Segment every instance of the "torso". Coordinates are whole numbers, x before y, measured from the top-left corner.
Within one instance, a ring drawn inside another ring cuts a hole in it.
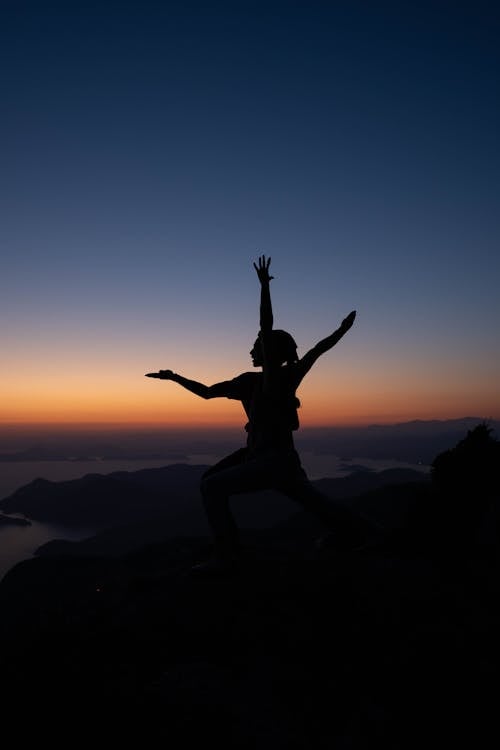
[[[295,450],[293,438],[293,431],[297,430],[299,426],[297,411],[298,401],[295,396],[294,373],[289,367],[282,367],[278,374],[279,380],[273,393],[265,394],[263,390],[263,373],[244,373],[232,381],[237,392],[232,397],[236,397],[241,401],[248,419],[246,427],[247,435],[247,447],[252,455],[258,455],[274,453],[287,453]]]

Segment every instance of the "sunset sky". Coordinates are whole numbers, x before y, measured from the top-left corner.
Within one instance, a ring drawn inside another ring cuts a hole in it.
[[[355,424],[469,416],[500,419],[500,203],[500,35],[498,4],[478,2],[272,2],[148,2],[63,2],[4,0],[0,6],[1,110],[0,335],[1,423],[113,422],[170,426],[235,425],[244,421],[240,405],[226,400],[202,401],[174,384],[145,378],[144,373],[166,367],[209,384],[251,369],[250,350],[258,328],[258,282],[252,263],[261,253],[272,257],[274,325],[292,332],[301,353],[332,332],[353,308],[359,313],[353,328],[336,347],[320,359],[300,390],[302,425]]]

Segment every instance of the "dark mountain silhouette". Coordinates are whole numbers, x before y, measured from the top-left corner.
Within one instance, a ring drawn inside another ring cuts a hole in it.
[[[6,514],[13,513],[22,514],[29,519],[85,528],[106,529],[119,526],[121,538],[137,539],[137,545],[147,540],[182,534],[205,534],[208,528],[202,509],[199,488],[200,478],[207,467],[179,464],[156,469],[145,469],[134,472],[116,472],[109,474],[89,474],[80,479],[58,482],[38,479],[24,486],[0,502],[0,511]],[[413,481],[429,481],[424,473],[408,469],[392,469],[381,472],[360,471],[343,478],[318,480],[315,484],[329,497],[344,500],[355,497],[365,491],[390,484]],[[259,493],[248,493],[235,498],[233,502],[235,513],[242,524],[247,527],[269,526],[294,514],[299,506],[277,492],[267,491]],[[136,524],[141,524],[142,537]],[[111,532],[105,537],[111,542]]]
[[[182,534],[197,535],[209,532],[201,513],[198,490],[188,497],[188,505],[183,505],[182,509],[177,501],[165,507],[165,500],[162,495],[162,512],[153,520],[146,516],[142,519],[142,505],[137,510],[137,520],[133,523],[117,523],[118,519],[106,529],[86,539],[79,541],[53,540],[41,546],[37,551],[38,556],[69,555],[73,556],[92,555],[119,555],[144,545]],[[392,486],[401,487],[403,482],[428,488],[429,479],[419,471],[395,469],[381,472],[359,472],[344,478],[319,480],[315,483],[327,497],[337,501],[350,502],[369,518],[388,527],[405,525],[409,510],[400,492],[385,500],[379,496],[374,503],[367,491]],[[279,528],[283,526],[295,527],[297,536],[311,542],[324,530],[318,520],[305,512],[297,510],[297,506],[280,494],[269,491],[242,495],[234,499],[233,506],[235,514],[243,527],[250,530]],[[158,476],[157,470],[153,470],[158,479],[163,475],[163,469]],[[177,467],[167,467],[176,475]]]
[[[480,496],[486,498],[498,492],[500,485],[500,442],[493,437],[493,428],[486,423],[481,423],[468,431],[466,436],[453,447],[436,456],[432,463],[431,470],[432,479],[442,492],[448,495],[466,495],[472,492],[478,492]]]
[[[483,535],[496,536],[497,532],[500,491],[500,442],[494,438],[493,430],[487,423],[482,423],[467,431],[467,435],[453,447],[437,455],[432,463],[431,478],[436,497],[435,511],[437,534],[443,533],[446,528],[459,547],[469,544],[471,538],[480,528]]]
[[[384,481],[348,498],[349,482],[344,482],[345,499],[386,522],[387,535],[377,544],[352,552],[315,547],[315,520],[296,512],[267,527],[246,529],[242,564],[235,573],[213,578],[199,578],[190,574],[192,563],[205,558],[210,544],[209,535],[174,536],[114,555],[42,556],[17,564],[0,583],[2,708],[12,725],[22,726],[24,741],[35,741],[40,733],[39,715],[50,716],[54,734],[51,745],[68,744],[68,736],[86,742],[157,745],[275,750],[379,747],[410,750],[423,747],[497,746],[499,738],[495,689],[500,667],[498,645],[500,577],[497,536],[483,536],[481,524],[471,527],[466,544],[449,543],[454,527],[438,524],[440,503],[455,492],[435,479],[388,483]],[[498,502],[497,484],[492,487],[482,476],[469,486],[468,504],[480,503],[493,519]],[[448,480],[456,474],[448,465]],[[367,475],[352,480],[367,483]]]
[[[199,502],[199,483],[202,472],[207,467],[179,464],[157,469],[146,469],[135,472],[116,472],[108,474],[88,474],[80,479],[59,482],[37,479],[21,488],[0,502],[0,509],[5,513],[21,513],[31,519],[79,527],[104,527],[114,524],[121,524],[147,519],[169,518],[173,522],[181,517],[189,518],[191,523],[196,516],[195,501]]]

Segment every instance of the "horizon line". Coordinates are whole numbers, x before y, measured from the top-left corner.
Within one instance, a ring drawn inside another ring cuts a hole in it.
[[[232,423],[211,425],[205,423],[189,424],[131,421],[32,421],[20,420],[16,421],[0,419],[0,429],[16,428],[21,429],[78,429],[83,430],[100,429],[127,429],[131,430],[144,429],[152,431],[163,431],[167,430],[185,432],[201,431],[217,433],[231,431],[241,431],[244,426]],[[417,417],[395,420],[359,420],[348,422],[339,422],[324,424],[302,425],[298,431],[343,428],[364,428],[382,426],[395,426],[404,424],[439,423],[467,421],[476,421],[480,423],[487,423],[500,421],[500,417],[473,415],[463,415],[458,417],[436,418],[427,418]]]

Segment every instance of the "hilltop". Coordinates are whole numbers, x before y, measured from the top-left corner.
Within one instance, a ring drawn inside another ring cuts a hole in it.
[[[363,548],[349,551],[316,546],[317,522],[302,513],[287,514],[266,527],[246,526],[241,566],[229,575],[204,579],[191,574],[192,565],[210,554],[210,542],[206,533],[172,534],[167,538],[130,543],[133,523],[75,544],[56,542],[39,551],[39,557],[17,564],[0,583],[2,707],[12,726],[21,721],[24,741],[36,741],[40,734],[39,716],[51,717],[51,746],[67,746],[68,742],[135,743],[148,747],[162,742],[173,747],[215,746],[222,749],[263,750],[363,750],[370,746],[409,750],[425,747],[496,746],[499,740],[495,686],[499,672],[498,644],[500,579],[498,548],[498,444],[480,427],[435,460],[433,479],[403,477],[368,487],[370,473],[344,484],[344,499],[384,525],[384,534]],[[15,501],[33,504],[34,487]],[[125,528],[130,542],[116,543]],[[88,478],[79,488],[94,486]]]
[[[389,545],[349,555],[318,551],[289,527],[246,534],[246,556],[238,573],[228,577],[201,580],[190,575],[190,566],[208,554],[208,538],[176,538],[115,557],[51,556],[25,561],[10,571],[0,585],[3,707],[11,722],[26,715],[49,714],[66,742],[68,730],[82,741],[156,743],[188,748],[215,744],[220,748],[283,750],[290,748],[363,748],[374,743],[393,748],[452,745],[460,739],[482,745],[498,733],[491,681],[499,674],[497,653],[499,573],[496,557],[477,547],[463,559],[415,545]],[[23,729],[25,739],[37,737],[38,727],[32,724]]]

